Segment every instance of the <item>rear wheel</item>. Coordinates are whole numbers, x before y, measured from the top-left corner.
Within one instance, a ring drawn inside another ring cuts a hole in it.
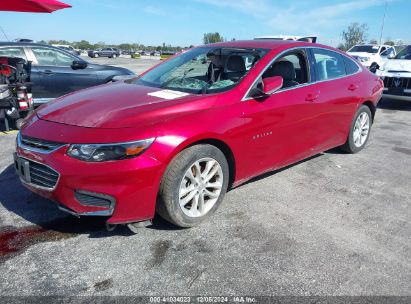
[[[345,151],[349,153],[356,153],[362,150],[366,144],[369,138],[372,122],[372,117],[370,109],[366,106],[362,105],[357,111],[352,122],[348,137],[345,144],[341,148]]]
[[[214,146],[206,144],[202,144],[187,148],[178,154],[169,165],[164,175],[160,185],[157,207],[158,214],[166,220],[180,227],[191,227],[197,225],[213,214],[222,201],[227,189],[229,177],[228,163],[224,155],[219,149]]]

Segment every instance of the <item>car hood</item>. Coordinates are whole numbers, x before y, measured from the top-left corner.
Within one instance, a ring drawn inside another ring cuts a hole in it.
[[[411,72],[411,60],[395,59],[389,59],[384,66],[384,71],[391,72],[395,72],[399,73],[404,72]]]
[[[84,127],[99,128],[117,128],[136,127],[153,124],[163,121],[171,117],[176,118],[189,112],[203,110],[206,106],[202,107],[201,104],[191,102],[203,98],[202,95],[196,95],[131,84],[121,81],[113,83],[102,85],[79,91],[61,97],[37,109],[37,115],[40,119],[64,124]]]

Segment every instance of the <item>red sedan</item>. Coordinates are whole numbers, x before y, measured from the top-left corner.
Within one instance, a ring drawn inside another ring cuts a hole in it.
[[[198,47],[172,58],[131,80],[99,86],[69,94],[41,107],[27,119],[18,136],[15,156],[15,166],[23,184],[33,191],[58,203],[61,209],[76,215],[94,215],[109,216],[107,224],[128,224],[131,229],[149,223],[156,213],[177,226],[190,227],[198,224],[216,211],[229,187],[234,187],[258,175],[299,161],[325,150],[339,146],[349,153],[355,153],[363,149],[368,140],[377,105],[383,90],[383,82],[344,53],[327,46],[302,42],[257,40],[220,43]]]

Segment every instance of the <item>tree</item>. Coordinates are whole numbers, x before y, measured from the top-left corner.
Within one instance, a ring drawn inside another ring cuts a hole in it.
[[[369,42],[369,44],[374,44],[375,45],[379,44],[377,40],[375,39],[371,39]]]
[[[217,32],[213,33],[205,33],[203,39],[203,43],[206,44],[221,42],[225,41],[224,40],[224,38]]]
[[[92,49],[92,45],[87,41],[85,40],[81,40],[81,41],[73,43],[73,46],[77,49],[87,50]]]
[[[388,45],[393,46],[395,45],[395,42],[389,39],[388,38],[386,42],[384,42],[384,45]]]
[[[367,32],[368,28],[367,24],[360,24],[356,22],[355,23],[351,23],[347,28],[346,30],[343,30],[342,35],[344,48],[348,50],[350,48],[355,45],[360,44],[364,44],[366,40],[367,36]]]
[[[339,49],[343,51],[347,51],[347,49],[346,49],[344,44],[342,43],[341,43],[336,47]]]
[[[404,41],[403,41],[400,39],[396,41],[396,45],[401,46],[405,45]]]

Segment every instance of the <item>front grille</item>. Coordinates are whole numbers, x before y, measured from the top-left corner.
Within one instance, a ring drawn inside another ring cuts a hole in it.
[[[18,173],[23,180],[28,183],[32,185],[37,186],[48,189],[53,189],[56,185],[59,179],[59,175],[56,171],[45,165],[24,158],[20,158],[15,160],[15,166]]]
[[[411,89],[411,78],[401,77],[384,77],[384,86],[387,88],[394,88],[407,89]]]
[[[32,148],[40,151],[49,152],[53,151],[61,147],[66,144],[38,139],[34,138],[20,135],[20,139],[21,145],[22,145],[27,148]]]
[[[76,191],[75,193],[75,197],[80,204],[87,206],[99,207],[112,208],[114,204],[114,198],[113,198],[109,196],[97,193],[91,193],[83,191]]]

